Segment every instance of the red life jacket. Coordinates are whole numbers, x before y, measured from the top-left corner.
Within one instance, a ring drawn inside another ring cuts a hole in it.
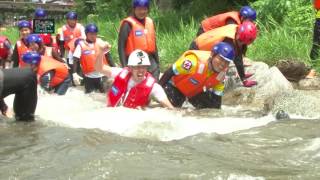
[[[199,50],[211,51],[212,47],[218,43],[222,41],[226,38],[230,38],[234,40],[235,39],[238,25],[232,24],[224,26],[214,29],[213,29],[202,34],[195,39],[196,44]]]
[[[50,57],[46,56],[41,56],[41,60],[38,68],[38,72],[37,73],[39,78],[44,74],[48,72],[49,71],[54,70],[55,72],[54,76],[51,81],[50,83],[50,87],[54,87],[58,85],[64,81],[67,77],[69,73],[67,67],[62,63]]]
[[[189,50],[184,53],[179,59],[185,59],[185,57],[191,54],[195,55],[197,58],[196,70],[194,74],[178,75],[172,77],[173,82],[175,87],[179,89],[179,91],[189,98],[194,96],[202,92],[203,92],[204,88],[209,89],[221,82],[219,81],[217,77],[220,74],[214,72],[208,68],[208,59],[210,55],[210,51]],[[211,73],[211,75],[207,75]]]
[[[75,38],[78,38],[82,36],[81,31],[81,27],[82,25],[78,23],[77,23],[75,27],[74,28],[70,28],[68,25],[64,25],[62,28],[63,35],[64,39],[64,46],[67,50],[68,48],[68,43]]]
[[[8,38],[5,36],[0,36],[0,57],[2,60],[7,59],[8,55],[9,55],[10,49],[9,50],[6,46],[5,48],[5,42],[7,41],[9,42]]]
[[[95,71],[95,63],[97,58],[98,46],[95,42],[93,47],[90,47],[88,43],[85,41],[81,41],[79,44],[81,48],[80,65],[81,63],[82,70],[84,74],[88,74]],[[105,58],[105,56],[103,56],[103,60],[104,64],[108,64]],[[97,38],[96,42],[98,40]]]
[[[16,43],[18,52],[19,60],[19,67],[24,67],[28,65],[25,63],[24,62],[22,59],[23,54],[31,50],[29,50],[29,49],[22,40],[18,40]]]
[[[318,10],[320,9],[320,0],[314,0],[314,7],[317,11]]]
[[[231,19],[237,23],[237,25],[241,24],[240,16],[239,12],[235,11],[231,11],[233,12],[229,12],[220,14],[204,19],[201,23],[202,29],[203,27],[204,32],[206,32],[213,29],[227,25],[227,20],[230,19]]]
[[[51,34],[43,33],[44,34],[39,34],[39,35],[41,38],[44,44],[44,45],[51,46],[52,46],[52,40],[53,42]]]
[[[131,25],[132,29],[129,34],[126,45],[126,49],[125,52],[128,57],[133,50],[137,49],[140,49],[148,53],[154,53],[156,50],[156,39],[154,25],[152,19],[148,17],[145,18],[145,25],[140,22],[135,18],[131,16],[129,16],[120,23],[127,22]]]
[[[113,107],[117,106],[120,102],[122,98],[126,98],[124,100],[123,106],[126,107],[131,108],[144,107],[148,105],[149,103],[149,97],[152,89],[155,82],[155,80],[150,73],[146,72],[146,78],[141,82],[135,86],[130,89],[127,96],[126,97],[127,92],[128,82],[132,75],[128,68],[124,68],[115,78],[115,79],[111,88],[107,95],[108,95],[108,100],[107,105],[111,107]]]

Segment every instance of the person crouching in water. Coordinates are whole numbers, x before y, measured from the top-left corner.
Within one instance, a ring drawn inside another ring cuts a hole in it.
[[[102,74],[95,70],[94,65],[95,67],[95,62],[97,58],[98,44],[104,41],[99,38],[97,38],[98,28],[95,24],[88,24],[85,28],[86,40],[80,41],[75,50],[73,56],[74,63],[73,64],[73,79],[76,85],[79,85],[81,77],[76,73],[78,68],[77,61],[80,61],[81,66],[84,77],[84,81],[85,93],[90,93],[96,90],[100,91],[102,93],[106,92],[103,85],[103,74]],[[104,62],[112,66],[116,66],[113,62],[111,57],[111,53],[109,51],[105,53],[104,58]]]
[[[34,51],[30,51],[30,52],[25,53],[22,58],[25,63],[30,65],[34,72],[36,72],[38,76],[38,83],[39,81],[41,87],[50,93],[53,92],[59,95],[64,95],[66,92],[71,82],[71,78],[69,75],[67,66],[65,64],[55,60],[53,58],[46,56],[42,56],[38,53]]]
[[[224,42],[220,42],[212,48],[211,53],[210,51],[190,50],[187,51],[164,73],[159,82],[164,89],[171,103],[176,107],[181,107],[187,99],[194,107],[199,108],[221,108],[222,97],[224,89],[224,77],[230,62],[232,62],[235,57],[234,48],[228,43]]]
[[[107,45],[99,44],[100,48],[95,66],[96,70],[102,73],[110,78],[114,78],[113,84],[111,88],[107,94],[107,107],[114,107],[119,105],[123,105],[125,107],[131,108],[146,107],[149,103],[152,96],[163,106],[168,108],[173,109],[173,107],[161,86],[157,83],[155,78],[151,74],[147,72],[148,67],[150,66],[150,62],[147,53],[143,51],[138,49],[134,51],[129,55],[128,62],[128,67],[122,68],[115,67],[111,67],[103,63],[103,51],[107,49]]]

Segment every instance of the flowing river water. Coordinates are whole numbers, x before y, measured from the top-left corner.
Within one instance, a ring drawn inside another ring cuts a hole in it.
[[[89,96],[83,95],[82,91],[73,89],[64,96],[40,95],[36,113],[37,117],[35,122],[19,122],[6,118],[0,119],[0,179],[136,179],[242,179],[320,179],[320,125],[319,112],[313,117],[295,116],[302,113],[290,113],[292,119],[276,120],[272,112],[266,114],[239,106],[235,107],[223,106],[221,110],[195,110],[189,107],[174,111],[156,107],[145,110],[135,110],[123,108],[106,108],[104,102],[105,96],[94,94]],[[12,96],[6,99],[7,104],[11,106]]]

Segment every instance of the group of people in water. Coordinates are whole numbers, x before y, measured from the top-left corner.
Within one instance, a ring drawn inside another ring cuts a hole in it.
[[[153,21],[148,15],[150,6],[149,0],[132,0],[132,14],[126,18],[122,20],[118,39],[118,51],[121,68],[114,62],[111,55],[111,44],[97,37],[99,30],[96,24],[91,23],[84,26],[79,23],[77,13],[72,11],[66,14],[66,24],[59,28],[57,35],[45,34],[33,34],[32,22],[24,20],[19,21],[18,26],[20,37],[12,50],[9,39],[5,37],[0,37],[0,54],[3,67],[0,71],[0,93],[1,97],[0,106],[2,114],[6,116],[7,106],[3,99],[10,94],[15,94],[13,108],[16,120],[33,120],[37,102],[37,84],[47,92],[62,95],[66,94],[69,87],[83,83],[85,93],[90,93],[96,91],[107,94],[107,107],[113,107],[121,105],[130,108],[147,107],[152,98],[164,107],[172,109],[182,106],[185,101],[189,101],[195,108],[221,108],[225,75],[230,63],[234,63],[244,87],[252,87],[258,82],[247,79],[253,75],[245,72],[243,58],[249,45],[255,40],[257,35],[256,18],[256,11],[248,6],[244,6],[238,11],[233,11],[220,14],[207,18],[202,21],[198,32],[190,46],[163,74],[160,79],[160,63],[156,39],[156,33]],[[45,9],[37,8],[35,12],[35,19],[44,19],[48,17]],[[114,79],[111,88],[106,90],[103,84],[105,77]],[[6,68],[5,62],[10,59],[13,63],[13,68]]]

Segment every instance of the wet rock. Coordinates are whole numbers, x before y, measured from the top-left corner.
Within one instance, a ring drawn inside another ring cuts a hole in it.
[[[276,114],[275,116],[277,120],[286,120],[290,119],[290,118],[289,114],[282,110],[279,110]]]
[[[303,79],[299,81],[298,85],[298,89],[305,90],[316,90],[318,89],[319,91],[320,87],[320,77],[316,77],[312,79]]]
[[[271,111],[275,98],[280,94],[284,92],[291,91],[293,90],[291,83],[284,77],[277,67],[273,67],[269,68],[267,64],[260,62],[253,62],[252,65],[246,68],[246,72],[253,73],[255,74],[249,79],[256,80],[258,83],[258,85],[250,88],[243,87],[240,81],[237,78],[239,77],[232,76],[227,78],[226,89],[225,95],[223,98],[223,104],[228,105],[240,105],[247,106],[255,108],[263,109],[266,111]],[[235,71],[231,68],[236,68],[231,66],[230,72]]]
[[[285,77],[290,81],[297,82],[304,78],[306,76],[310,69],[302,62],[301,62],[294,60],[280,60],[276,65],[276,66]]]

